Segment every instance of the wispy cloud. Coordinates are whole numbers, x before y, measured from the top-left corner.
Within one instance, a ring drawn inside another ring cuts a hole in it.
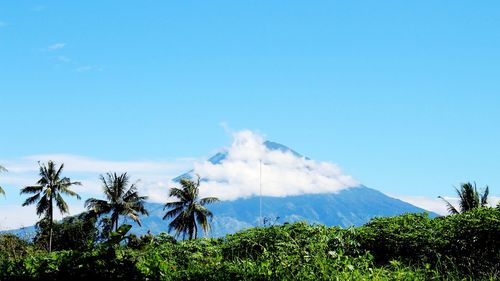
[[[0,21],[0,28],[5,27],[8,25],[6,22],[2,21]]]
[[[4,230],[15,229],[32,226],[40,219],[35,215],[36,213],[35,205],[23,207],[19,204],[12,204],[8,205],[0,205],[0,231]],[[74,215],[83,212],[84,210],[83,204],[79,204],[69,203],[69,215]],[[54,219],[58,220],[64,217],[58,212],[54,212]]]
[[[142,179],[140,186],[165,186],[173,178],[190,168],[193,159],[185,158],[177,159],[169,161],[119,161],[101,160],[83,156],[63,154],[53,154],[49,155],[35,155],[13,160],[4,159],[0,161],[10,171],[1,175],[1,180],[4,187],[9,191],[8,194],[17,194],[20,187],[36,182],[38,174],[38,162],[45,163],[50,160],[55,161],[57,164],[64,163],[65,166],[64,171],[66,175],[74,180],[84,183],[81,187],[75,187],[78,191],[82,192],[82,197],[87,196],[96,196],[100,195],[101,187],[99,180],[99,175],[108,172],[115,172],[119,173],[128,172],[134,180]],[[162,202],[166,199],[162,197]]]
[[[56,56],[55,59],[58,61],[66,63],[72,62],[70,61],[72,60],[67,57],[63,55],[58,55],[60,56]]]
[[[25,197],[18,195],[20,188],[36,183],[38,179],[38,161],[45,163],[49,160],[54,160],[57,164],[65,163],[64,175],[75,181],[79,181],[83,184],[72,188],[81,196],[83,201],[68,201],[72,214],[82,211],[84,200],[91,197],[102,197],[102,185],[99,179],[99,175],[109,172],[123,173],[128,171],[132,181],[138,181],[139,192],[144,195],[149,196],[150,201],[164,203],[168,198],[168,192],[169,188],[177,185],[170,180],[190,168],[195,159],[184,158],[161,161],[120,161],[102,160],[83,156],[63,154],[52,154],[48,155],[36,155],[15,159],[0,159],[3,166],[8,167],[9,171],[0,175],[0,180],[6,192],[6,198],[2,198],[2,204],[0,204],[0,230],[32,225],[38,219],[34,211],[26,211],[30,208],[22,208],[21,205]]]
[[[85,66],[81,66],[76,68],[75,71],[78,72],[93,72],[93,71],[97,72],[101,72],[105,69],[101,66],[93,65],[89,65]]]
[[[47,50],[52,51],[54,51],[62,49],[66,47],[66,43],[55,43],[47,47]]]
[[[446,205],[444,201],[438,198],[433,198],[422,196],[409,196],[391,195],[391,196],[399,199],[419,207],[436,213],[442,215],[447,215],[448,211]],[[458,209],[459,203],[459,198],[455,197],[443,197],[448,201]],[[489,196],[489,206],[496,206],[500,201],[500,197]]]

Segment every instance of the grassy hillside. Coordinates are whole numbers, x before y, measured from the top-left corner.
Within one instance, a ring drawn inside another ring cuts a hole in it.
[[[157,236],[129,237],[122,242],[92,243],[84,250],[64,250],[51,253],[38,249],[34,245],[5,236],[0,239],[0,280],[80,280],[92,278],[111,280],[433,280],[466,280],[471,279],[498,280],[500,276],[500,210],[491,208],[482,208],[462,214],[432,219],[423,214],[407,214],[402,216],[378,218],[361,227],[345,229],[300,223],[250,229],[220,238],[202,239],[187,241],[177,241],[167,234],[161,234]]]

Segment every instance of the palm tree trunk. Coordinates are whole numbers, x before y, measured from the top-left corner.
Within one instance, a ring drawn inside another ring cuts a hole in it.
[[[112,216],[112,225],[114,226],[115,232],[118,230],[118,221],[119,215],[118,215],[115,213],[113,213]]]
[[[195,235],[195,239],[197,239],[197,234],[198,230],[196,222],[195,221],[194,227],[195,225],[195,233],[194,231]]]
[[[53,200],[52,194],[50,195],[49,216],[49,252],[51,252],[52,248],[53,229],[53,203],[52,198]]]

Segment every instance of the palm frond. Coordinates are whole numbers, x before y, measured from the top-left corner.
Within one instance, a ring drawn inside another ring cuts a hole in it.
[[[487,206],[488,202],[489,188],[487,185],[482,195],[481,196],[481,205],[482,207]]]
[[[169,219],[179,215],[180,214],[184,211],[184,208],[182,206],[177,208],[169,210],[163,217],[163,220]]]
[[[31,194],[38,193],[42,192],[43,188],[43,186],[27,186],[23,188],[22,188],[20,192],[20,194]]]
[[[447,200],[440,196],[437,197],[441,199],[446,203],[448,211],[452,214],[459,214],[458,210],[449,202]]]
[[[184,189],[175,188],[171,188],[169,192],[169,197],[175,197],[182,201],[189,201],[188,198],[188,196],[186,196],[186,193]]]
[[[42,215],[43,213],[47,213],[50,207],[51,202],[50,201],[47,197],[48,196],[44,195],[38,200],[36,210],[37,215]]]
[[[27,206],[32,204],[36,202],[40,197],[41,196],[40,193],[39,193],[35,195],[26,199],[24,203],[23,202],[22,206]]]
[[[68,213],[69,209],[67,204],[64,200],[60,194],[59,192],[55,197],[56,205],[58,208],[61,214],[63,214]]]
[[[90,198],[86,200],[84,205],[87,210],[92,210],[98,214],[99,216],[111,212],[112,207],[111,206],[107,201],[93,198]]]
[[[79,182],[69,182],[66,184],[61,186],[60,191],[62,193],[71,196],[75,197],[79,200],[82,198],[75,192],[69,189],[70,186],[73,185],[81,185],[81,183]]]
[[[202,229],[206,234],[211,228],[210,224],[208,220],[208,219],[212,217],[212,213],[206,209],[205,210],[200,212],[201,211],[196,212],[196,216],[197,222],[202,228]]]
[[[207,197],[200,200],[200,205],[212,204],[213,203],[221,201],[218,198],[214,197]]]
[[[7,169],[6,169],[2,166],[0,164],[0,172],[7,172]],[[5,192],[3,188],[0,186],[0,194],[4,195],[5,197]]]

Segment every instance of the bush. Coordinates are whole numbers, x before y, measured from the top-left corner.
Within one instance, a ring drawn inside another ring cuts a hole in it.
[[[0,237],[0,259],[15,259],[24,257],[28,252],[30,247],[28,242],[24,240],[13,234],[2,234]]]
[[[500,210],[493,208],[479,208],[460,214],[431,219],[425,214],[408,214],[396,217],[384,218],[376,218],[366,225],[360,228],[360,240],[362,247],[374,255],[377,264],[381,265],[386,264],[392,260],[399,260],[415,266],[424,266],[429,263],[442,271],[458,271],[463,275],[485,276],[489,274],[500,274]]]
[[[126,232],[111,234],[110,240],[91,249],[80,252],[71,250],[48,253],[13,251],[17,254],[0,260],[0,280],[82,280],[86,279],[113,280],[354,280],[378,280],[485,279],[498,280],[500,260],[500,210],[484,208],[457,215],[432,219],[425,214],[408,214],[396,217],[375,219],[363,227],[346,229],[301,223],[250,229],[218,239],[202,239],[187,241],[177,241],[167,234],[163,233],[153,238],[149,236],[141,237],[125,236]],[[8,237],[23,247],[25,242]],[[128,237],[128,245],[119,242]]]
[[[98,237],[99,232],[96,223],[97,219],[93,214],[86,212],[79,215],[65,218],[62,221],[53,223],[53,241],[52,246],[54,251],[63,250],[77,250],[79,251],[91,249],[94,245]],[[48,221],[44,219],[37,223],[37,232],[34,241],[35,244],[42,248],[48,249],[49,233],[50,233]]]

